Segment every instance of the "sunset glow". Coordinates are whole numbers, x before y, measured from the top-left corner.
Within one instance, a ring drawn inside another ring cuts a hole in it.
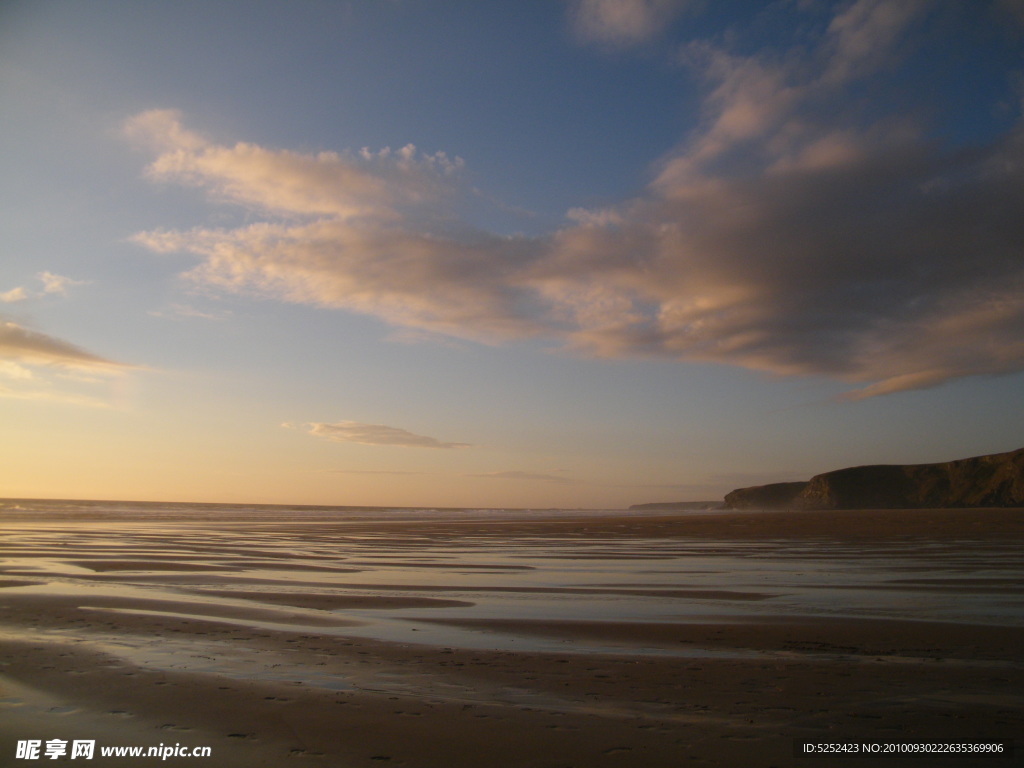
[[[944,4],[923,0],[764,4],[585,0],[563,3],[394,2],[250,2],[242,19],[227,3],[17,2],[0,8],[0,91],[3,100],[0,313],[0,496],[357,505],[610,508],[651,501],[719,499],[736,486],[801,479],[832,468],[870,462],[931,462],[1019,448],[1024,428],[1024,14],[1018,1]]]

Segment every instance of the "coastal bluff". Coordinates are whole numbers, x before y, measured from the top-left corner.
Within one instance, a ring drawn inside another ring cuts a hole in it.
[[[1010,452],[973,457],[942,463],[907,465],[871,465],[846,468],[820,474],[805,482],[780,483],[736,489],[725,496],[725,506],[734,509],[773,508],[778,509],[884,509],[994,507],[1024,507],[1024,448]]]

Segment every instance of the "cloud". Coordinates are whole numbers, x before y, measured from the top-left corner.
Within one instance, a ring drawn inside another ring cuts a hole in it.
[[[460,158],[449,159],[443,152],[424,156],[411,144],[394,151],[388,148],[375,152],[363,148],[357,155],[322,152],[315,154],[268,149],[242,141],[231,146],[216,145],[182,127],[178,111],[153,109],[130,118],[123,127],[128,137],[159,152],[146,171],[153,180],[178,182],[206,189],[212,198],[270,212],[298,216],[330,216],[343,221],[357,217],[393,220],[396,206],[426,201],[444,193],[463,164]]]
[[[0,358],[35,364],[73,368],[102,369],[110,370],[122,367],[122,364],[97,356],[63,340],[25,328],[13,322],[0,322]]]
[[[431,437],[418,435],[403,429],[384,425],[369,424],[351,421],[343,421],[334,423],[311,423],[307,425],[309,434],[336,442],[348,442],[369,445],[443,449],[451,449],[469,447],[467,443],[444,442]]]
[[[0,397],[26,400],[47,401],[91,407],[110,407],[113,400],[94,394],[98,384],[101,388],[120,377],[132,367],[100,357],[64,340],[25,328],[11,321],[0,321]],[[118,392],[113,392],[115,401]]]
[[[80,281],[67,277],[44,271],[35,276],[44,284],[39,292],[30,292],[24,286],[19,286],[8,291],[0,294],[0,302],[7,303],[14,303],[49,294],[67,295],[68,286],[85,284],[85,281]]]
[[[0,360],[0,377],[12,380],[29,380],[34,378],[33,374],[31,370],[19,364],[9,360]]]
[[[337,474],[349,474],[374,476],[378,475],[389,476],[398,476],[423,475],[426,474],[422,472],[391,470],[326,470],[329,472]]]
[[[0,382],[0,398],[53,403],[83,407],[106,409],[113,407],[112,402],[106,399],[85,395],[76,394],[62,391],[55,391],[39,388],[30,389],[9,387]]]
[[[135,242],[157,252],[185,251],[201,256],[205,260],[186,277],[205,285],[376,316],[394,325],[485,342],[540,335],[546,330],[543,324],[520,310],[532,299],[527,287],[515,283],[514,272],[531,259],[529,241],[479,234],[456,236],[413,230],[398,222],[388,225],[365,221],[353,222],[330,218],[299,224],[265,222],[233,230],[194,230],[187,232],[147,232],[134,237]]]
[[[492,472],[467,475],[468,477],[494,479],[534,482],[540,482],[558,484],[574,484],[578,481],[555,475],[540,473],[536,473],[521,471],[498,471]]]
[[[167,310],[153,310],[147,314],[156,317],[175,319],[199,319],[215,321],[222,321],[227,319],[232,316],[232,312],[228,310],[204,311],[187,304],[183,304],[171,303]]]
[[[85,284],[85,281],[80,281],[67,277],[45,271],[38,274],[37,276],[43,283],[43,294],[52,294],[67,295],[67,290],[68,286]]]
[[[574,31],[583,41],[621,47],[630,47],[650,40],[661,32],[690,4],[690,0],[576,0],[570,4],[569,14]]]
[[[136,234],[133,241],[156,252],[191,252],[205,259],[188,277],[200,283],[373,315],[399,326],[481,341],[538,335],[544,327],[518,310],[530,298],[527,289],[508,277],[532,256],[527,240],[450,227],[443,208],[462,163],[441,153],[422,155],[410,145],[396,151],[304,154],[240,143],[230,147],[210,144],[181,127],[177,112],[156,109],[130,119],[126,128],[128,135],[159,147],[160,154],[147,171],[151,177],[205,187],[214,198],[259,209],[278,218],[231,230],[198,228],[187,232],[155,231]]]
[[[848,400],[932,387],[957,378],[1024,371],[1024,216],[1024,123],[984,145],[956,147],[941,143],[919,121],[849,97],[877,85],[929,21],[928,3],[860,0],[843,6],[815,41],[799,49],[742,54],[702,40],[685,45],[684,57],[706,93],[700,123],[663,162],[643,195],[599,210],[571,209],[564,227],[543,237],[503,237],[460,223],[451,203],[460,193],[458,163],[407,148],[399,151],[306,154],[245,144],[218,145],[184,129],[178,113],[154,110],[132,119],[127,130],[158,153],[148,172],[152,179],[196,185],[216,200],[244,206],[257,221],[234,229],[156,230],[137,234],[134,241],[154,251],[189,253],[198,260],[186,275],[199,284],[378,317],[407,338],[436,335],[493,343],[538,337],[578,354],[602,357],[645,357],[728,364],[782,376],[828,376],[851,384]],[[596,13],[604,5],[581,3],[576,12]],[[652,11],[653,5],[622,4],[615,8]]]
[[[866,75],[880,68],[900,53],[899,43],[911,25],[927,8],[927,0],[858,0],[834,17],[828,28],[830,38],[826,44],[830,58],[828,66],[821,78],[827,82],[839,82]]]

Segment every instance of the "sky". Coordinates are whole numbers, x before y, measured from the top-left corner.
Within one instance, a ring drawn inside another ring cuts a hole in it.
[[[480,3],[469,0],[117,1],[6,0],[0,11],[0,496],[338,505],[615,508],[646,502],[720,499],[728,490],[868,463],[922,463],[1011,450],[1024,446],[1024,1],[782,0],[564,0]]]

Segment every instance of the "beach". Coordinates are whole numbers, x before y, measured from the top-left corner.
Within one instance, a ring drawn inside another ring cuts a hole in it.
[[[0,765],[31,765],[15,756],[19,740],[94,740],[99,745],[210,747],[210,757],[100,757],[96,765],[351,766],[589,768],[593,766],[833,766],[838,758],[797,756],[796,743],[856,744],[874,742],[978,744],[1012,740],[1024,727],[1024,511],[1007,509],[801,512],[702,512],[663,514],[453,511],[335,514],[328,511],[115,505],[37,509],[28,503],[3,507],[0,580]],[[1008,757],[906,758],[882,764],[1011,765],[1022,761]],[[877,756],[841,759],[844,766],[877,764]]]

